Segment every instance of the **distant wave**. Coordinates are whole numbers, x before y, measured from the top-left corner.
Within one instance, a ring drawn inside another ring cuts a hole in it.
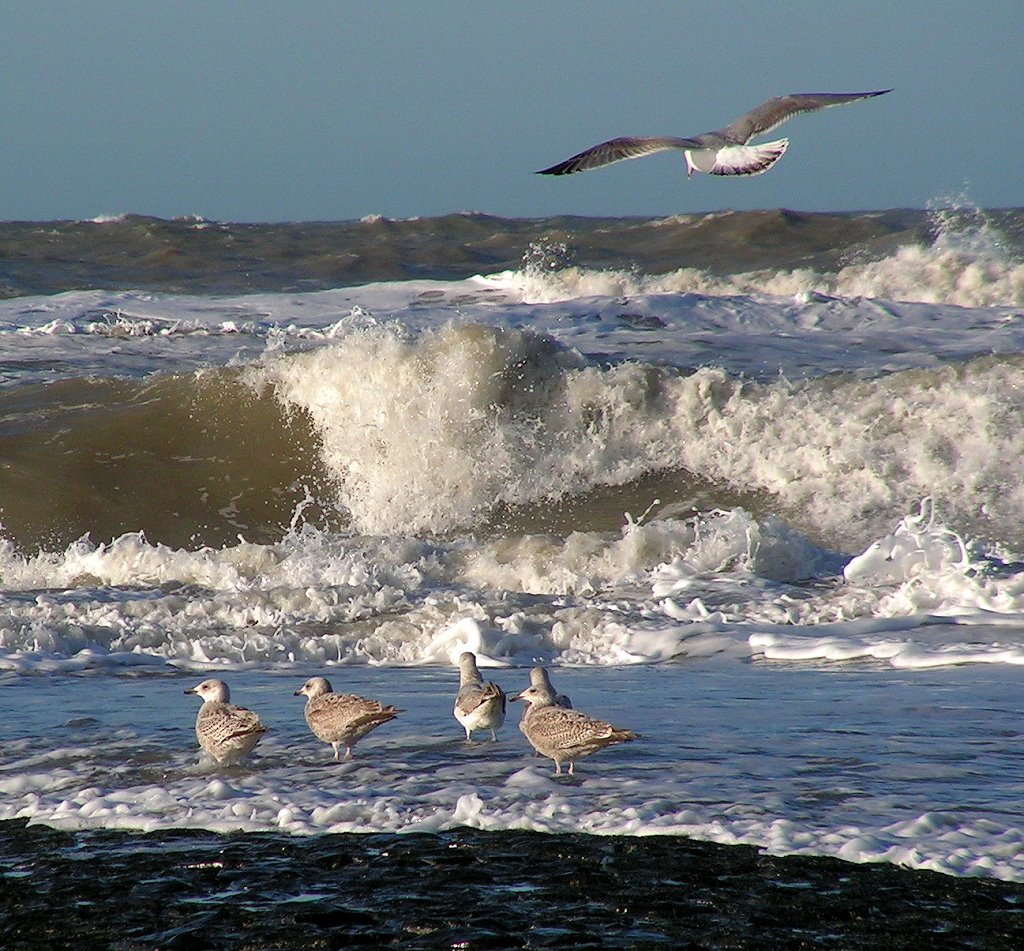
[[[19,248],[0,268],[0,297],[49,294],[84,288],[157,290],[171,293],[224,294],[318,290],[387,281],[458,280],[510,271],[549,272],[607,273],[605,285],[656,289],[663,274],[666,289],[715,293],[835,293],[964,304],[1020,304],[1020,263],[1024,258],[1021,209],[981,212],[962,203],[937,210],[897,210],[857,213],[807,213],[782,209],[681,216],[657,219],[560,217],[540,219],[507,219],[472,213],[400,220],[369,216],[359,221],[276,224],[234,224],[193,217],[169,220],[126,214],[72,222],[0,222],[0,241]]]
[[[833,270],[810,268],[765,268],[726,274],[699,268],[681,268],[665,273],[652,274],[632,268],[592,268],[563,264],[569,252],[566,244],[534,245],[523,267],[509,275],[509,282],[529,300],[544,302],[603,295],[634,296],[642,294],[693,293],[716,296],[753,294],[804,297],[815,295],[907,301],[968,307],[1024,306],[1024,256],[1010,246],[1004,234],[981,214],[969,216],[966,222],[955,214],[936,214],[931,239],[902,244],[883,257],[859,262],[853,261]]]

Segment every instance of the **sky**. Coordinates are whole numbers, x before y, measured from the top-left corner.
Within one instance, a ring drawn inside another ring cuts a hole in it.
[[[990,207],[1024,206],[1024,13],[1020,0],[814,0],[717,0],[517,0],[162,0],[7,0],[0,18],[0,220],[76,219],[127,213],[246,222],[355,219],[374,214],[402,218],[472,211],[510,217],[667,215],[730,209],[863,210],[959,203]],[[795,118],[767,138],[789,137],[790,150],[768,174],[741,179],[695,175],[688,182],[681,153],[669,152],[568,177],[532,174],[593,144],[620,135],[691,135],[721,127],[766,98],[791,92],[860,91],[893,87],[888,96]]]

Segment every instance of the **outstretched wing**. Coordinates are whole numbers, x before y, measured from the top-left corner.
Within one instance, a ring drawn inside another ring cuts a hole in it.
[[[744,144],[757,135],[769,132],[791,118],[804,113],[882,95],[891,91],[891,89],[857,93],[802,93],[770,98],[714,134],[737,144]]]
[[[700,143],[693,139],[670,137],[620,137],[599,144],[583,151],[562,162],[540,171],[536,174],[555,175],[563,175],[598,168],[620,161],[637,158],[658,152],[673,149],[690,149],[701,148]]]

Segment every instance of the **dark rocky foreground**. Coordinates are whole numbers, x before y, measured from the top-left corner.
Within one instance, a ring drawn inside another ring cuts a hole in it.
[[[854,865],[830,859],[768,857],[748,847],[727,847],[669,837],[629,838],[459,831],[418,835],[339,835],[310,838],[182,832],[140,835],[106,832],[68,833],[7,821],[0,824],[0,947],[10,950],[66,947],[231,949],[385,947],[425,949],[454,948],[891,949],[1018,949],[1024,946],[1024,886],[903,870],[889,865]]]

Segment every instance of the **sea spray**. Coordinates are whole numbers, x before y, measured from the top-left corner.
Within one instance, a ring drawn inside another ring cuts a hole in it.
[[[269,363],[263,370],[284,402],[309,414],[317,428],[329,477],[339,488],[338,499],[358,531],[374,534],[405,530],[442,533],[479,524],[495,506],[520,506],[629,482],[652,472],[687,470],[731,489],[765,493],[789,522],[827,548],[859,547],[884,530],[892,515],[923,495],[934,495],[957,525],[982,535],[993,522],[1002,527],[992,538],[1024,548],[1024,538],[1005,533],[1024,506],[1024,486],[1006,481],[1008,466],[1024,452],[1024,368],[1019,361],[980,358],[960,366],[908,371],[874,379],[831,377],[822,380],[751,382],[711,367],[690,373],[631,362],[604,365],[539,334],[462,324],[403,338],[385,329],[361,331],[322,349]]]

